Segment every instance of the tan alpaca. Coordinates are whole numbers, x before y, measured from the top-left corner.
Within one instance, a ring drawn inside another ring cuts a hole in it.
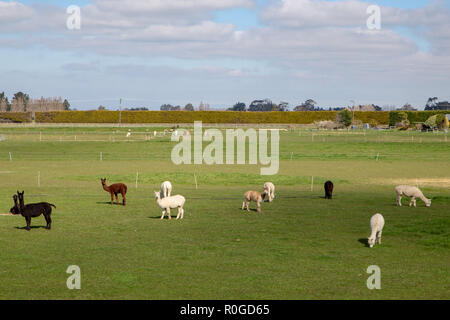
[[[260,212],[261,212],[261,204],[263,201],[266,195],[264,192],[263,196],[260,192],[256,191],[247,191],[244,195],[244,200],[242,205],[242,209],[243,211],[245,207],[249,212],[249,203],[253,201],[257,203],[257,211]]]

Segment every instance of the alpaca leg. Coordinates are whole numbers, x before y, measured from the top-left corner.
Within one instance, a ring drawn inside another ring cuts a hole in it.
[[[167,211],[169,220],[171,220],[171,215],[170,208],[167,208],[166,211]]]
[[[123,206],[126,206],[126,195],[124,194],[122,194],[123,202],[122,200]]]
[[[382,231],[379,231],[378,236],[377,234],[377,238],[378,244],[381,244],[381,241]]]
[[[184,219],[184,208],[181,208],[181,219]]]
[[[401,199],[402,201],[402,196],[401,195],[397,195],[397,205],[401,207],[402,206]]]
[[[114,196],[115,195],[111,194],[111,204],[115,203],[114,202]]]
[[[28,231],[30,231],[31,227],[30,229],[31,221],[31,217],[27,217],[25,218],[26,222],[26,226],[27,224],[26,229]]]
[[[242,210],[244,210],[246,205],[246,202],[245,199],[242,205]]]
[[[49,230],[51,229],[51,221],[52,223],[51,219],[50,214],[45,214],[44,216],[47,224],[46,229]]]
[[[176,219],[177,220],[179,220],[181,216],[181,207],[178,207],[178,213]]]
[[[119,204],[118,194],[115,194],[116,202],[116,204]]]
[[[165,212],[167,211],[163,210],[162,213],[161,220],[163,220],[165,215]]]

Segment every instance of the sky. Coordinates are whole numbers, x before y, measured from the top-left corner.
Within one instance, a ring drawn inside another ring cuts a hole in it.
[[[322,108],[347,106],[352,103],[399,107],[407,103],[422,109],[430,96],[450,101],[450,0],[373,0],[369,1],[349,0],[84,0],[30,0],[0,1],[0,92],[4,91],[10,99],[15,92],[22,91],[34,98],[61,96],[68,99],[73,108],[80,110],[95,109],[102,105],[115,111],[123,98],[123,107],[145,107],[156,110],[163,104],[181,105],[207,103],[213,108],[224,109],[238,102],[250,103],[256,99],[270,99],[276,103],[287,101],[292,108],[308,99],[314,99]],[[369,5],[380,6],[381,29],[370,30],[367,26]],[[71,4],[80,7],[80,29],[69,29],[66,21],[72,17],[65,11]]]

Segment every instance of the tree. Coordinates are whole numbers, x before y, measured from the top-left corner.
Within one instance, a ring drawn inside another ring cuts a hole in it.
[[[194,111],[194,106],[190,103],[188,103],[184,108],[185,111]]]
[[[278,111],[288,111],[289,109],[289,103],[287,102],[281,101],[278,106]]]
[[[64,109],[65,110],[67,111],[70,110],[70,104],[66,98],[63,103]]]
[[[102,111],[107,110],[105,109],[107,108],[102,105],[101,104],[98,108],[99,111]]]
[[[10,111],[11,106],[4,92],[3,92],[1,93],[0,94],[0,112],[9,111]]]
[[[431,109],[435,106],[436,102],[439,99],[436,97],[429,97],[426,104],[425,110],[433,110]]]
[[[270,111],[278,111],[279,109],[277,105],[273,103],[270,99],[265,99],[263,100],[254,100],[250,105],[248,109],[248,111],[261,111],[265,112]]]
[[[170,104],[163,104],[160,108],[161,111],[171,111],[173,108],[174,107]]]
[[[29,100],[30,99],[28,94],[22,93],[24,92],[18,91],[20,92],[15,93],[13,99],[13,103],[15,106],[15,108],[16,110],[13,111],[21,111],[25,112],[27,111],[27,107]]]
[[[447,101],[445,101],[437,102],[438,98],[436,97],[432,98],[429,98],[425,108],[425,110],[450,110],[450,103]]]
[[[318,103],[311,99],[307,99],[305,102],[299,105],[294,108],[294,111],[316,111],[321,109],[317,108],[316,110],[315,105]]]
[[[417,109],[413,108],[411,104],[407,103],[404,106],[397,110],[410,111],[417,111]]]
[[[233,107],[228,109],[228,110],[233,111],[246,111],[246,104],[242,102],[237,102],[239,103],[236,103]]]
[[[350,126],[352,122],[352,114],[349,110],[345,109],[338,113],[336,117],[336,121],[342,124],[346,127]]]

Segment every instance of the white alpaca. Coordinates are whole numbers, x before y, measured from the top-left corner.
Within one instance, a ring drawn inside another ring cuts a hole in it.
[[[274,184],[270,182],[266,182],[264,185],[264,191],[268,196],[269,203],[273,201],[275,196],[274,191],[275,193],[275,188]]]
[[[381,245],[381,240],[382,232],[385,222],[384,218],[381,214],[377,213],[371,218],[370,222],[371,230],[371,234],[369,238],[368,239],[368,243],[371,249],[375,244],[377,241],[379,245],[380,243]]]
[[[171,197],[172,188],[172,184],[168,181],[166,181],[162,183],[160,191],[161,198]]]
[[[410,208],[413,204],[415,208],[416,206],[416,198],[420,199],[425,203],[427,207],[431,207],[431,199],[427,199],[419,188],[411,186],[402,185],[396,187],[397,200],[397,204],[398,206],[402,206],[401,200],[403,195],[411,198],[410,205],[409,203]]]
[[[178,214],[176,219],[183,219],[184,217],[184,211],[183,207],[185,203],[185,199],[183,196],[179,195],[168,197],[161,199],[160,194],[160,192],[155,191],[155,198],[158,204],[162,210],[162,214],[161,219],[165,219],[164,218],[166,211],[168,214],[168,218],[171,219],[170,209],[178,208]]]

